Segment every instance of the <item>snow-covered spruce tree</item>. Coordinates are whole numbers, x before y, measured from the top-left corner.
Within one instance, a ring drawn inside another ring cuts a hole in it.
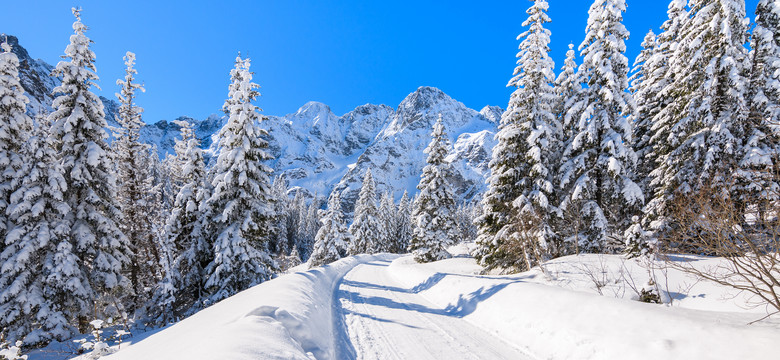
[[[81,21],[79,9],[73,9],[76,20],[73,26],[75,34],[71,36],[64,57],[70,61],[60,61],[53,71],[53,76],[62,77],[62,84],[52,91],[57,95],[53,103],[54,112],[48,118],[52,124],[51,135],[53,145],[59,156],[66,185],[64,200],[71,208],[66,219],[70,244],[61,243],[59,247],[64,251],[70,246],[77,259],[78,269],[61,269],[74,276],[78,270],[87,276],[89,283],[79,283],[79,289],[70,289],[91,298],[73,303],[80,308],[72,310],[81,317],[80,330],[87,331],[86,316],[95,317],[93,300],[118,293],[130,286],[121,271],[129,261],[130,250],[127,238],[120,229],[121,213],[117,202],[115,168],[107,142],[106,123],[102,102],[90,89],[98,79],[94,65],[95,55],[89,48],[92,41],[84,34],[87,28]],[[58,255],[55,259],[55,263],[65,258]],[[54,264],[54,268],[67,264]]]
[[[349,230],[353,237],[352,241],[348,246],[348,253],[351,255],[376,253],[380,250],[379,243],[381,239],[381,229],[383,225],[379,217],[376,202],[376,192],[373,178],[370,168],[367,169],[363,179],[359,197],[355,206],[353,223],[350,225]]]
[[[20,340],[29,346],[42,345],[52,340],[65,340],[76,331],[68,322],[76,316],[72,311],[90,303],[91,295],[81,284],[86,284],[87,280],[78,268],[78,261],[73,253],[67,236],[68,228],[64,221],[65,215],[71,210],[63,200],[63,193],[66,189],[64,179],[54,151],[48,141],[48,123],[39,124],[31,138],[23,144],[20,154],[24,164],[21,171],[25,176],[13,187],[7,214],[10,219],[8,236],[4,240],[8,244],[0,256],[0,325],[7,340],[14,341]]]
[[[206,185],[206,174],[202,151],[194,132],[193,125],[185,121],[175,121],[181,128],[182,139],[177,141],[179,151],[176,155],[183,171],[180,175],[184,182],[177,196],[164,230],[173,257],[169,272],[156,287],[149,311],[149,315],[162,325],[197,308],[198,301],[203,295],[207,276],[205,269],[214,257],[212,245],[208,243],[206,234],[202,231],[203,227],[200,206],[210,194]]]
[[[305,234],[302,238],[299,244],[300,257],[303,262],[307,261],[311,255],[314,247],[315,238],[321,224],[320,223],[319,214],[321,205],[316,192],[308,207],[305,208],[306,210],[302,224]]]
[[[768,123],[776,127],[780,125],[780,5],[777,1],[761,0],[756,8],[756,25],[753,31],[751,46],[753,50],[752,55],[751,88],[751,110],[758,114]]]
[[[661,27],[663,31],[656,38],[655,49],[642,65],[643,79],[640,86],[635,86],[633,90],[638,101],[637,118],[634,131],[635,151],[642,156],[638,159],[637,178],[648,201],[644,209],[644,215],[628,231],[626,239],[626,251],[633,256],[644,254],[658,244],[650,231],[644,231],[653,227],[653,223],[663,211],[663,197],[654,197],[659,189],[659,183],[655,173],[671,151],[670,140],[670,132],[677,119],[674,107],[670,106],[675,98],[671,84],[675,82],[675,78],[683,75],[671,70],[670,60],[678,46],[681,26],[688,20],[687,0],[672,0],[668,7],[668,18]]]
[[[395,235],[396,219],[396,207],[392,195],[388,192],[384,192],[380,199],[380,205],[378,210],[380,219],[383,225],[380,243],[380,252],[400,253],[401,249],[398,246]]]
[[[0,130],[0,180],[0,239],[5,239],[8,220],[6,214],[6,209],[12,189],[18,185],[19,177],[24,174],[19,171],[24,164],[20,155],[21,148],[29,136],[32,129],[32,119],[25,113],[29,100],[25,95],[19,76],[19,59],[12,51],[6,37],[0,47]],[[5,246],[5,242],[0,240],[0,253]]]
[[[674,100],[658,116],[653,127],[654,149],[660,160],[652,175],[653,198],[645,210],[651,236],[661,239],[674,223],[671,204],[706,189],[717,194],[741,197],[732,184],[731,175],[736,168],[743,138],[752,132],[746,129],[745,115],[747,79],[745,75],[747,33],[744,2],[731,0],[693,0],[689,3],[690,11],[679,23],[677,43],[669,60],[667,74],[675,74],[674,80],[662,94]],[[685,244],[670,244],[682,251],[696,251],[696,249],[687,249]]]
[[[519,170],[519,185],[521,193],[519,197],[513,200],[513,212],[516,224],[498,233],[515,246],[516,251],[506,251],[522,259],[525,265],[516,264],[518,268],[529,269],[543,256],[561,253],[562,245],[559,237],[553,232],[553,222],[557,214],[554,184],[561,143],[561,125],[553,112],[557,99],[554,89],[554,63],[548,55],[549,49],[550,33],[543,25],[551,20],[545,13],[548,8],[547,1],[537,0],[527,12],[530,17],[522,24],[530,28],[526,32],[521,34],[518,39],[522,38],[516,75],[509,83],[518,88],[510,97],[509,114],[518,125],[515,136],[522,138],[520,153],[524,158],[524,165]]]
[[[397,253],[406,253],[407,250],[413,236],[412,229],[412,221],[411,217],[412,209],[412,204],[407,191],[404,191],[397,209],[397,219],[395,233],[395,240],[398,248]],[[473,222],[473,219],[469,220]]]
[[[295,247],[298,255],[303,262],[307,261],[311,253],[318,226],[318,219],[316,215],[319,208],[317,201],[317,194],[313,197],[311,203],[307,205],[302,191],[298,191],[294,200],[296,218],[294,222],[295,236]]]
[[[288,239],[289,230],[288,226],[289,210],[289,202],[287,193],[288,187],[287,181],[280,175],[275,178],[272,187],[272,193],[275,200],[274,207],[275,221],[274,231],[273,235],[274,239],[270,250],[280,256],[285,256],[289,254],[290,250]]]
[[[567,145],[564,154],[567,160],[561,167],[561,187],[567,190],[562,198],[561,206],[569,218],[564,221],[576,225],[577,231],[569,241],[576,241],[579,252],[601,252],[616,251],[622,247],[622,241],[613,241],[621,238],[624,230],[629,227],[631,220],[644,201],[641,189],[633,180],[636,156],[631,146],[632,127],[627,117],[635,112],[634,102],[628,90],[628,61],[624,54],[628,32],[622,24],[622,13],[625,9],[625,0],[596,0],[590,8],[585,40],[580,46],[583,62],[578,72],[580,82],[588,85],[581,91],[581,98],[573,104],[566,114],[576,126],[574,136]],[[581,211],[565,211],[569,207],[573,207]]]
[[[510,97],[509,105],[502,118],[499,132],[496,136],[500,143],[494,148],[488,192],[484,198],[485,214],[480,220],[480,228],[478,260],[485,267],[516,267],[522,269],[529,268],[539,256],[538,249],[543,248],[556,253],[561,246],[552,228],[552,222],[557,212],[553,195],[553,186],[562,128],[554,113],[557,99],[554,88],[554,62],[548,57],[550,32],[543,25],[551,20],[547,15],[548,3],[544,0],[536,0],[527,11],[528,18],[522,25],[529,29],[517,37],[522,40],[519,48],[517,66],[508,85],[517,88]]]
[[[298,240],[304,235],[305,226],[303,224],[306,212],[306,206],[302,191],[297,191],[290,204],[289,213],[290,211],[290,217],[288,221],[288,229],[290,229],[290,239],[292,247],[291,251],[295,250],[296,254],[300,255],[299,245],[302,241]]]
[[[577,75],[576,52],[573,44],[569,44],[569,49],[566,54],[565,62],[555,83],[555,90],[557,98],[555,110],[556,118],[561,126],[560,143],[559,165],[568,161],[567,154],[562,151],[573,141],[577,124],[575,119],[566,116],[567,111],[572,105],[581,100],[582,95],[582,86],[579,82]],[[553,222],[553,232],[562,240],[558,252],[552,256],[567,255],[576,252],[576,245],[571,242],[573,235],[577,233],[577,229],[563,219],[567,216],[561,210]],[[555,184],[559,184],[562,175],[556,168],[555,175]],[[559,200],[566,189],[562,189],[556,186],[556,192]],[[579,209],[571,207],[564,210],[570,213],[578,213]]]
[[[778,145],[780,133],[771,129],[780,127],[780,5],[775,1],[760,1],[756,10],[756,24],[751,39],[751,63],[748,93],[748,115],[746,121],[746,136],[740,155],[738,183],[742,206],[768,202],[763,200],[776,201],[780,186],[777,182]],[[770,209],[760,209],[762,214]]]
[[[574,44],[569,44],[569,49],[566,54],[566,58],[559,74],[555,82],[555,93],[557,97],[556,105],[554,109],[558,122],[561,126],[561,141],[565,142],[573,137],[575,125],[565,116],[568,108],[567,104],[572,104],[578,100],[576,98],[582,88],[577,79],[576,73],[577,69],[576,58],[576,53],[574,49]]]
[[[273,202],[270,186],[270,175],[273,170],[262,162],[272,158],[266,151],[268,144],[264,138],[268,133],[257,125],[264,119],[252,101],[259,97],[258,85],[252,82],[249,59],[242,59],[238,56],[231,74],[231,83],[224,109],[230,117],[219,133],[219,144],[220,153],[214,169],[213,191],[205,206],[205,213],[209,226],[207,232],[213,245],[214,259],[206,269],[208,277],[205,287],[211,301],[219,301],[247,288],[271,278],[277,269],[276,262],[268,255],[268,244],[271,235],[269,222],[273,217]]]
[[[419,262],[428,262],[440,260],[450,256],[445,247],[453,242],[455,204],[454,197],[447,179],[450,174],[450,165],[445,159],[448,153],[449,143],[440,114],[438,119],[433,128],[432,140],[424,152],[428,155],[420,182],[417,187],[420,191],[412,215],[412,221],[416,224],[411,242],[408,249],[414,256],[415,260]]]
[[[321,219],[322,225],[317,233],[313,251],[309,261],[310,267],[315,267],[333,262],[347,255],[347,244],[351,244],[352,236],[344,222],[340,199],[338,191],[333,191],[328,202],[328,207]]]
[[[134,67],[135,63],[135,54],[128,51],[124,58],[126,67],[124,79],[117,80],[117,85],[121,85],[121,92],[116,94],[120,104],[117,119],[121,127],[117,130],[116,139],[113,144],[119,177],[117,193],[122,214],[121,229],[127,237],[132,251],[127,269],[132,288],[129,304],[131,310],[139,309],[152,296],[149,292],[162,275],[160,269],[161,260],[153,227],[153,212],[151,208],[154,204],[153,181],[149,161],[149,145],[140,142],[140,130],[144,125],[141,116],[143,109],[135,104],[137,91],[145,91],[142,85],[135,82],[137,71]]]
[[[650,173],[655,166],[654,158],[645,158],[653,152],[650,141],[653,118],[659,109],[659,105],[656,101],[656,94],[659,89],[655,88],[655,84],[651,82],[653,73],[659,69],[657,61],[661,58],[654,56],[657,51],[657,37],[651,29],[646,35],[642,43],[642,50],[634,62],[633,74],[630,79],[631,89],[636,105],[636,112],[630,117],[633,124],[634,149],[638,159],[637,163],[636,180],[644,192],[647,188]]]
[[[478,229],[474,224],[474,219],[478,218],[481,207],[478,201],[473,200],[470,202],[465,202],[458,205],[455,214],[455,223],[457,236],[454,238],[459,242],[466,243],[475,241],[477,236]]]

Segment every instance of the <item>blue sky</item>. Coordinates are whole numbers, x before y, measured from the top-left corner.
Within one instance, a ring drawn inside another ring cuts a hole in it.
[[[145,120],[151,122],[185,115],[202,118],[219,111],[226,97],[230,70],[238,51],[252,58],[256,82],[260,84],[262,96],[257,103],[268,115],[282,115],[293,112],[307,101],[323,101],[339,116],[364,103],[386,104],[395,107],[407,94],[424,85],[437,87],[475,110],[487,105],[506,106],[511,89],[505,88],[514,68],[518,42],[514,39],[521,31],[530,1],[452,1],[404,0],[385,1],[265,0],[179,1],[31,0],[5,2],[0,32],[16,35],[33,56],[55,65],[67,45],[73,19],[70,6],[81,6],[83,22],[91,28],[88,34],[94,41],[101,95],[113,97],[118,88],[114,82],[123,75],[123,55],[128,50],[137,53],[138,80],[145,82],[147,92],[139,97],[138,103],[146,109]],[[579,45],[583,38],[590,0],[549,0],[552,38],[551,48],[557,71],[561,67],[569,42]],[[627,0],[628,7],[624,22],[631,33],[627,54],[632,64],[646,31],[659,27],[665,19],[668,0]],[[751,18],[758,0],[747,0],[747,11]]]

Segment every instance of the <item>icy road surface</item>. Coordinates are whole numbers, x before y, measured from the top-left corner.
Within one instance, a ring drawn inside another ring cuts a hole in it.
[[[508,359],[519,360],[533,358],[496,336],[475,326],[463,319],[464,313],[452,307],[446,308],[437,307],[418,293],[425,290],[425,284],[411,289],[405,288],[395,280],[389,272],[390,261],[377,260],[357,266],[343,277],[336,290],[334,306],[341,307],[342,328],[346,328],[338,347],[339,359]]]

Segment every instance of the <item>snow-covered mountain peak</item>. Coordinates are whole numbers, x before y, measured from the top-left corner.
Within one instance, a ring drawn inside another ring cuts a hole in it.
[[[399,112],[414,111],[418,111],[421,109],[433,109],[435,104],[444,103],[452,103],[456,101],[439,89],[434,87],[426,86],[422,86],[407,96],[399,105]]]
[[[305,104],[292,114],[289,114],[284,117],[298,126],[310,126],[322,122],[326,122],[332,119],[337,119],[336,115],[331,110],[329,106],[320,102],[310,101]]]
[[[500,120],[502,115],[505,110],[498,106],[489,106],[489,105],[482,108],[479,113],[488,120],[492,122],[497,125],[500,124]]]

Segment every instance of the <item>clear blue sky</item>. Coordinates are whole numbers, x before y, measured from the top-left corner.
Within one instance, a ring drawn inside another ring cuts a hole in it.
[[[123,75],[123,54],[129,50],[137,54],[138,79],[145,83],[147,92],[139,97],[139,104],[146,108],[145,121],[151,122],[185,115],[202,118],[219,111],[226,97],[230,69],[238,51],[252,58],[255,77],[263,95],[257,103],[268,115],[285,115],[311,100],[327,103],[338,116],[364,103],[386,104],[394,107],[408,94],[421,85],[436,86],[475,110],[487,105],[506,106],[510,92],[505,86],[513,71],[518,43],[515,38],[521,31],[530,1],[461,1],[395,0],[391,1],[259,0],[183,1],[29,0],[25,1],[4,1],[0,32],[16,35],[33,56],[55,64],[67,45],[73,19],[70,6],[81,6],[83,22],[91,28],[87,35],[93,38],[102,95],[112,97],[118,89],[114,81]],[[549,0],[552,37],[551,48],[557,71],[561,67],[569,42],[579,45],[583,38],[590,0]],[[632,64],[646,31],[659,27],[666,18],[667,0],[629,0],[624,23],[631,33],[628,55]],[[758,0],[747,0],[747,11],[751,18]]]

